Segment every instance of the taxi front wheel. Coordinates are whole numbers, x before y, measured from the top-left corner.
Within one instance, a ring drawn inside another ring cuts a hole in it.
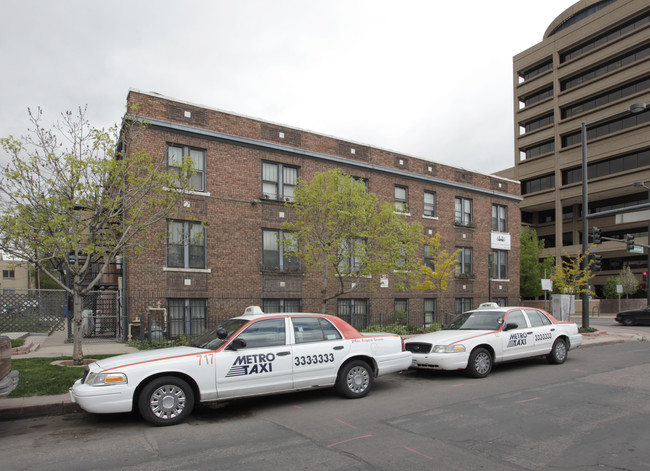
[[[173,425],[182,422],[192,411],[194,404],[194,394],[192,389],[186,381],[176,377],[168,376],[157,378],[148,383],[143,389],[139,397],[138,403],[139,411],[144,419],[154,425],[160,426]]]
[[[361,360],[353,360],[342,367],[339,371],[335,387],[340,394],[348,398],[360,398],[366,396],[370,390],[372,386],[374,378],[372,370],[367,363]]]
[[[469,357],[466,373],[471,377],[476,378],[484,378],[491,372],[493,361],[490,353],[486,348],[479,347],[472,351]]]

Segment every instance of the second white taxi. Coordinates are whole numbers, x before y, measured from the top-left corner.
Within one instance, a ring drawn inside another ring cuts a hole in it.
[[[196,402],[206,402],[333,386],[344,396],[350,398],[364,397],[371,389],[375,377],[408,369],[411,364],[411,353],[404,350],[403,340],[395,334],[362,334],[338,317],[316,314],[293,313],[289,314],[264,314],[257,306],[250,306],[245,315],[231,319],[192,342],[190,346],[145,351],[103,359],[87,366],[83,376],[70,389],[71,400],[89,413],[115,413],[139,410],[144,419],[155,425],[171,425],[183,421],[191,412]]]
[[[565,362],[569,350],[582,345],[582,337],[576,324],[571,322],[560,322],[544,310],[524,307],[489,307],[466,312],[457,317],[441,331],[415,336],[406,340],[405,348],[414,354],[411,367],[416,369],[465,370],[470,377],[485,378],[491,371],[494,364],[502,362],[544,355],[550,363],[559,364]]]

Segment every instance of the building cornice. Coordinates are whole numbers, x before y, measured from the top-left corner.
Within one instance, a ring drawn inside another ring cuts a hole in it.
[[[162,120],[132,115],[128,115],[126,119],[147,123],[150,127],[205,138],[222,142],[230,143],[312,159],[329,162],[348,167],[363,169],[457,189],[515,201],[522,201],[524,197],[446,180],[383,166],[353,160],[312,151],[230,134]]]

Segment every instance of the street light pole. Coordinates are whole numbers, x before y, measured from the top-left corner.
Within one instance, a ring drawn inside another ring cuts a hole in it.
[[[587,130],[588,126],[620,116],[632,113],[637,113],[646,110],[646,103],[636,103],[629,106],[629,108],[613,115],[608,116],[589,122],[583,121],[581,124],[582,165],[582,254],[583,258],[582,263],[583,274],[589,264],[586,255],[588,248],[588,183],[587,148]],[[586,285],[582,294],[582,328],[589,328],[589,294],[586,290]],[[649,267],[649,278],[650,276],[650,265]],[[650,299],[650,290],[649,292],[649,301]]]
[[[646,270],[647,275],[646,279],[647,303],[650,307],[650,248],[648,248],[647,261],[647,272]],[[646,186],[644,182],[635,182],[633,186],[640,186],[648,190],[648,201],[650,204],[650,187]],[[650,217],[648,220],[648,236],[647,234],[648,240],[647,245],[650,245]]]

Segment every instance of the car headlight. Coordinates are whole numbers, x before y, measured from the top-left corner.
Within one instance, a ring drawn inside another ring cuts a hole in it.
[[[454,345],[435,345],[432,350],[433,353],[450,353],[465,352],[465,348],[464,345],[456,344]]]
[[[126,384],[128,383],[126,375],[122,373],[96,373],[90,372],[85,380],[85,384],[93,386],[101,386],[121,384]]]

